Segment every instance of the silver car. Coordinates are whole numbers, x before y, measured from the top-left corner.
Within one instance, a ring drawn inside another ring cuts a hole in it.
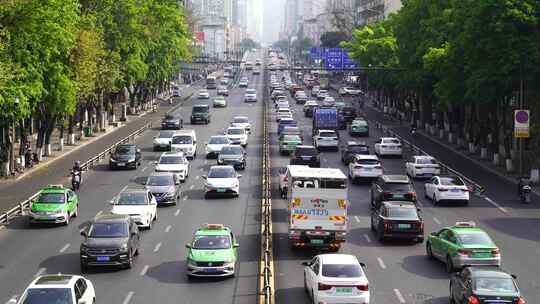
[[[176,205],[180,197],[181,193],[180,186],[179,188],[180,181],[175,174],[168,172],[155,172],[150,175],[147,180],[145,185],[146,189],[152,193],[156,200],[158,205],[167,205],[171,204]]]
[[[217,161],[218,165],[228,165],[232,166],[236,169],[245,169],[247,161],[246,158],[246,152],[241,146],[237,145],[229,145],[223,147],[220,152]]]

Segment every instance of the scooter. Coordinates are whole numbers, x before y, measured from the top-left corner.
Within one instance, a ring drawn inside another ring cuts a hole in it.
[[[72,190],[75,191],[79,190],[82,180],[81,173],[80,171],[76,171],[72,170],[71,173],[72,179],[71,177]]]
[[[416,129],[417,131],[416,127],[412,127],[410,132],[412,136],[413,134],[413,137],[416,133]]]
[[[532,188],[528,179],[521,179],[520,181],[519,190],[519,194],[521,202],[522,203],[526,204],[531,203],[531,196]]]

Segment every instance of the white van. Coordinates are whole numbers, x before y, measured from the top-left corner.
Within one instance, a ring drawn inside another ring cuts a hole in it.
[[[197,139],[195,130],[189,129],[180,130],[175,133],[172,139],[171,144],[171,152],[183,152],[186,156],[186,157],[193,160],[196,156]]]

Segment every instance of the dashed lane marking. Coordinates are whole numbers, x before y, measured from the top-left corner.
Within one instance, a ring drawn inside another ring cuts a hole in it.
[[[124,299],[125,300],[121,303],[124,304],[128,304],[131,300],[132,296],[133,298],[134,293],[135,292],[132,291],[128,292],[128,293]]]
[[[64,245],[59,251],[61,253],[65,252],[70,246],[70,243],[68,243]]]
[[[140,276],[145,276],[149,268],[149,265],[145,265],[141,271],[140,274]]]
[[[506,214],[510,213],[509,212],[507,208],[503,207],[488,197],[484,197],[486,201],[487,201],[498,209],[502,212]]]
[[[44,272],[45,274],[46,268],[40,268],[36,274],[35,273],[34,277],[37,277],[43,274]]]
[[[171,232],[170,231],[172,227],[171,225],[168,225],[165,230],[165,233]]]
[[[383,260],[379,257],[377,257],[377,262],[378,260],[379,265],[382,269],[386,269],[386,266]]]
[[[354,216],[355,219],[357,223],[360,223],[360,220],[358,216]]]
[[[155,252],[159,251],[160,248],[162,244],[160,241],[158,244],[157,243],[153,251]]]
[[[363,234],[364,237],[368,243],[371,243],[371,240],[368,234]]]
[[[184,196],[183,199],[184,201],[188,199],[188,196]]]
[[[196,176],[195,180],[196,179],[197,181],[200,177],[201,176]]]
[[[191,185],[189,189],[191,190],[194,189],[194,185]]]
[[[4,304],[11,304],[16,303],[16,301],[18,297],[18,295],[14,295]]]
[[[404,298],[399,290],[400,289],[395,289],[393,290],[397,298],[400,303],[406,303]]]
[[[95,217],[99,217],[103,212],[103,210],[99,211],[95,216]]]
[[[175,213],[174,212],[174,216],[178,216],[180,213],[180,209],[177,209]]]
[[[435,217],[433,219],[435,223],[438,223],[436,224],[441,225],[441,223],[439,219]]]

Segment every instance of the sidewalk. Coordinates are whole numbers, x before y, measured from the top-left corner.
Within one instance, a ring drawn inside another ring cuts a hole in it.
[[[65,146],[64,151],[53,151],[53,157],[47,157],[38,165],[31,169],[27,169],[24,173],[17,177],[0,180],[0,212],[6,210],[23,201],[41,189],[44,185],[58,183],[64,183],[69,175],[69,171],[76,160],[83,162],[104,150],[121,139],[129,135],[149,122],[158,125],[163,115],[173,109],[182,105],[182,101],[191,96],[198,88],[196,84],[192,84],[194,87],[188,86],[183,91],[183,97],[181,101],[175,101],[172,106],[165,102],[161,101],[157,113],[150,112],[137,116],[128,116],[128,122],[105,133],[98,133],[99,136],[87,138],[77,142],[77,146]]]

